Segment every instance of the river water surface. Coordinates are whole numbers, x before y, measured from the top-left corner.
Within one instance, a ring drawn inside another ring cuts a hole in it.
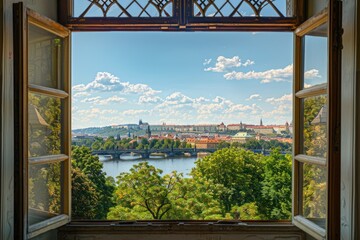
[[[103,164],[103,171],[107,173],[107,176],[110,176],[116,179],[119,174],[123,172],[129,172],[130,168],[135,164],[146,161],[151,165],[152,165],[159,169],[163,170],[163,174],[168,174],[175,170],[179,173],[183,173],[183,177],[187,177],[191,170],[195,165],[195,160],[196,162],[197,157],[178,157],[162,158],[156,156],[145,159],[139,159],[134,156],[130,156],[122,157],[122,159],[114,159],[108,160],[103,156],[99,156],[99,158]]]

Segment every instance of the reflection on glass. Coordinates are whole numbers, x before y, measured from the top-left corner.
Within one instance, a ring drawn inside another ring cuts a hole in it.
[[[35,26],[29,24],[29,28],[28,55],[28,77],[30,83],[47,87],[56,88],[60,88],[61,70],[62,66],[63,54],[63,39],[49,32]]]
[[[303,166],[303,187],[302,189],[303,193],[303,216],[309,220],[326,229],[325,219],[327,210],[326,206],[327,204],[326,175],[326,167],[310,164],[305,163]]]
[[[55,216],[61,213],[62,202],[61,201],[61,186],[62,178],[61,174],[62,170],[62,162],[58,163],[38,165],[29,165],[29,172],[28,193],[29,215],[28,219],[30,225],[37,223]]]
[[[303,132],[304,140],[304,154],[311,156],[323,157],[327,157],[327,98],[325,95],[313,97],[303,99],[304,113],[304,128]]]
[[[304,36],[304,88],[307,88],[311,86],[327,82],[327,78],[328,66],[327,68],[328,60],[328,39],[327,37],[328,25],[324,24],[313,30]]]
[[[61,100],[57,98],[45,96],[40,94],[29,93],[28,118],[29,126],[28,124],[29,146],[29,157],[33,157],[49,155],[60,154],[61,152]]]

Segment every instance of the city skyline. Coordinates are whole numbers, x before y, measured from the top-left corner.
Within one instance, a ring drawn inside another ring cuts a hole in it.
[[[218,124],[222,122],[233,123],[257,123],[261,117],[265,123],[283,124],[292,120],[292,34],[286,33],[167,33],[157,32],[147,33],[111,32],[109,33],[74,33],[72,39],[75,46],[72,59],[73,129],[106,126],[136,122],[141,118],[152,124]],[[312,56],[306,70],[307,83],[314,84],[322,82],[326,75],[325,69],[318,56]],[[314,41],[313,48],[321,46],[321,42]]]

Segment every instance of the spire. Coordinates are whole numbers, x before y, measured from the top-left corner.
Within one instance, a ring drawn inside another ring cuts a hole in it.
[[[150,138],[151,136],[151,132],[149,124],[146,130],[147,137]]]
[[[263,122],[261,117],[260,122],[260,126],[263,126]]]

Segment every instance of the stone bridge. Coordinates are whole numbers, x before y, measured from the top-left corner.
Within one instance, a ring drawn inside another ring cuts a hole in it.
[[[92,153],[94,155],[110,155],[115,159],[120,159],[120,156],[124,154],[132,154],[130,153],[141,155],[142,158],[149,158],[149,156],[153,153],[163,153],[167,155],[168,156],[173,156],[182,155],[185,153],[191,154],[191,156],[197,156],[197,153],[202,152],[207,152],[212,153],[216,151],[218,149],[212,148],[203,149],[193,148],[169,148],[167,149],[144,149],[140,150],[134,149],[126,149],[104,150],[93,150]]]

